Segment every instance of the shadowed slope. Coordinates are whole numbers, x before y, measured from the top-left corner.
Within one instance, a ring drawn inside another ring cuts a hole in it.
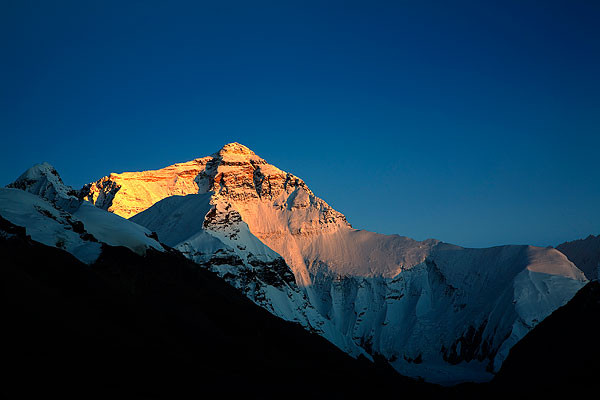
[[[234,289],[214,275],[174,252],[162,253],[150,249],[144,258],[124,248],[104,246],[101,257],[91,266],[85,265],[66,252],[37,243],[25,237],[24,230],[0,218],[0,238],[2,301],[7,311],[3,322],[5,338],[2,342],[3,364],[7,365],[7,384],[1,388],[7,395],[23,397],[42,393],[79,396],[85,398],[103,395],[151,398],[169,398],[185,395],[201,396],[209,393],[242,394],[251,397],[279,397],[282,392],[294,392],[308,388],[319,397],[348,396],[366,385],[374,391],[437,391],[435,387],[419,384],[400,377],[388,369],[379,369],[369,362],[352,359],[319,336],[310,334],[297,325],[282,321],[255,305]]]
[[[589,283],[577,293],[569,303],[558,309],[543,321],[512,348],[508,357],[493,382],[495,390],[516,393],[530,392],[535,394],[564,392],[574,395],[590,389],[597,390],[597,379],[600,368],[600,351],[597,343],[600,336],[600,282],[594,281]]]
[[[587,238],[566,242],[559,245],[556,248],[568,257],[577,267],[583,271],[587,278],[591,280],[600,278],[600,236],[589,235]]]

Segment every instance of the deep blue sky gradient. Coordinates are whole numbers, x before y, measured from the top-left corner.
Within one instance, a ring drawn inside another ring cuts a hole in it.
[[[210,154],[229,141],[242,142],[270,162],[303,178],[315,193],[345,214],[355,227],[385,233],[397,233],[419,239],[433,237],[456,244],[475,247],[512,243],[550,245],[600,232],[600,1],[530,1],[260,2],[91,2],[2,0],[0,11],[0,83],[0,185],[7,184],[32,164],[43,161],[52,162],[67,183],[77,188],[108,173],[156,168]]]

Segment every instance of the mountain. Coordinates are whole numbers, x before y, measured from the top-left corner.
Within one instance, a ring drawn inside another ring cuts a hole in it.
[[[600,236],[589,235],[587,238],[563,243],[555,248],[564,254],[585,274],[588,279],[600,279]]]
[[[155,233],[133,222],[80,200],[72,189],[64,184],[53,167],[45,163],[33,166],[7,188],[0,189],[0,297],[4,306],[3,321],[2,362],[7,372],[0,391],[6,398],[27,398],[33,396],[103,397],[166,398],[196,394],[242,395],[246,397],[277,398],[291,387],[302,387],[308,380],[316,398],[347,397],[363,389],[338,383],[347,379],[367,385],[370,393],[392,393],[400,387],[407,393],[438,393],[441,389],[399,376],[386,363],[357,354],[352,358],[322,338],[268,313],[210,271],[214,263],[221,266],[228,255],[215,254],[200,265],[186,258],[178,251],[158,242]],[[286,280],[293,286],[293,277],[280,257],[262,246],[265,253],[258,253],[254,260],[248,251],[243,261],[256,268],[256,277],[277,285]]]
[[[112,174],[84,187],[79,196],[106,210],[124,216],[158,234],[159,239],[222,277],[257,303],[277,315],[322,335],[355,358],[361,353],[372,358],[383,358],[402,374],[444,384],[490,380],[515,344],[543,319],[570,300],[587,281],[583,273],[560,252],[554,249],[528,246],[502,246],[484,249],[468,249],[431,239],[421,242],[397,235],[383,235],[353,228],[344,216],[315,195],[302,179],[271,165],[241,144],[229,143],[213,155],[153,171]]]
[[[87,265],[62,248],[45,245],[32,239],[28,228],[15,225],[0,216],[0,298],[4,307],[3,320],[2,362],[6,371],[0,393],[7,398],[24,398],[59,395],[63,398],[127,397],[148,399],[214,395],[271,398],[305,398],[309,392],[312,398],[333,399],[361,395],[385,397],[398,395],[463,399],[489,397],[503,392],[521,395],[555,394],[565,390],[572,394],[593,386],[597,353],[593,345],[587,352],[572,348],[579,342],[593,343],[598,334],[598,283],[591,282],[567,304],[542,322],[515,346],[491,385],[473,385],[444,388],[401,377],[385,366],[385,361],[377,358],[373,364],[360,356],[355,361],[326,341],[296,325],[270,315],[214,274],[166,246],[161,250],[150,247],[141,255],[126,247],[102,244],[99,257]],[[6,192],[12,196],[20,191],[12,189]],[[70,232],[70,225],[64,224],[62,229]],[[51,203],[39,198],[51,210]],[[0,215],[11,209],[3,206]]]

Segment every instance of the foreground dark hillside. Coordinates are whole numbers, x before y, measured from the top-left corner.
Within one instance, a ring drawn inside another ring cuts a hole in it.
[[[586,239],[580,239],[563,243],[557,246],[556,249],[560,251],[568,257],[579,269],[583,271],[587,278],[591,280],[599,277],[598,272],[600,265],[600,236],[589,235]]]
[[[150,398],[196,397],[209,393],[225,396],[236,394],[251,398],[263,397],[302,397],[321,398],[346,397],[360,392],[437,394],[440,388],[401,377],[390,368],[350,357],[319,336],[308,333],[300,326],[280,320],[254,304],[219,278],[174,252],[167,254],[151,251],[143,258],[124,248],[106,247],[100,259],[91,267],[83,264],[66,252],[37,243],[25,237],[23,230],[2,219],[0,226],[0,253],[2,261],[0,271],[3,318],[2,362],[6,380],[1,389],[8,398],[22,398],[40,394],[51,397],[55,395],[87,398],[96,396]]]
[[[37,243],[26,237],[24,229],[15,226],[0,217],[0,299],[2,306],[2,339],[0,343],[1,361],[4,372],[0,392],[5,398],[60,397],[95,398],[187,398],[237,395],[248,398],[350,398],[356,395],[431,398],[494,398],[499,395],[575,393],[593,385],[600,369],[597,341],[600,336],[600,283],[592,282],[579,292],[572,301],[547,318],[514,347],[492,385],[467,384],[452,388],[442,388],[402,377],[385,364],[353,359],[319,336],[311,334],[298,325],[280,320],[254,304],[224,281],[175,252],[163,253],[151,251],[143,258],[124,248],[106,246],[101,257],[93,266],[86,266],[66,252]]]
[[[597,390],[597,381],[600,371],[600,282],[592,281],[579,291],[569,303],[555,311],[513,347],[501,370],[494,379],[494,388],[503,392],[521,393],[525,391],[533,394],[540,393],[568,393],[573,395],[591,389]]]

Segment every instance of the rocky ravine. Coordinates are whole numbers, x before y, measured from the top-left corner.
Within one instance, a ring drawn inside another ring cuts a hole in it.
[[[352,228],[344,216],[315,195],[301,179],[269,164],[242,144],[230,143],[213,155],[153,171],[112,174],[84,187],[80,196],[107,210],[126,217],[157,233],[161,241],[178,249],[199,263],[214,257],[233,257],[221,264],[211,263],[213,270],[273,313],[317,331],[353,356],[363,351],[373,355],[381,355],[403,374],[441,383],[451,383],[468,380],[489,380],[499,368],[511,347],[538,323],[569,300],[587,282],[584,274],[557,250],[527,246],[503,246],[485,249],[467,249],[431,240],[421,242],[395,235],[382,235]],[[294,273],[295,283],[287,277],[280,256]],[[277,282],[268,277],[266,270],[275,271]]]

